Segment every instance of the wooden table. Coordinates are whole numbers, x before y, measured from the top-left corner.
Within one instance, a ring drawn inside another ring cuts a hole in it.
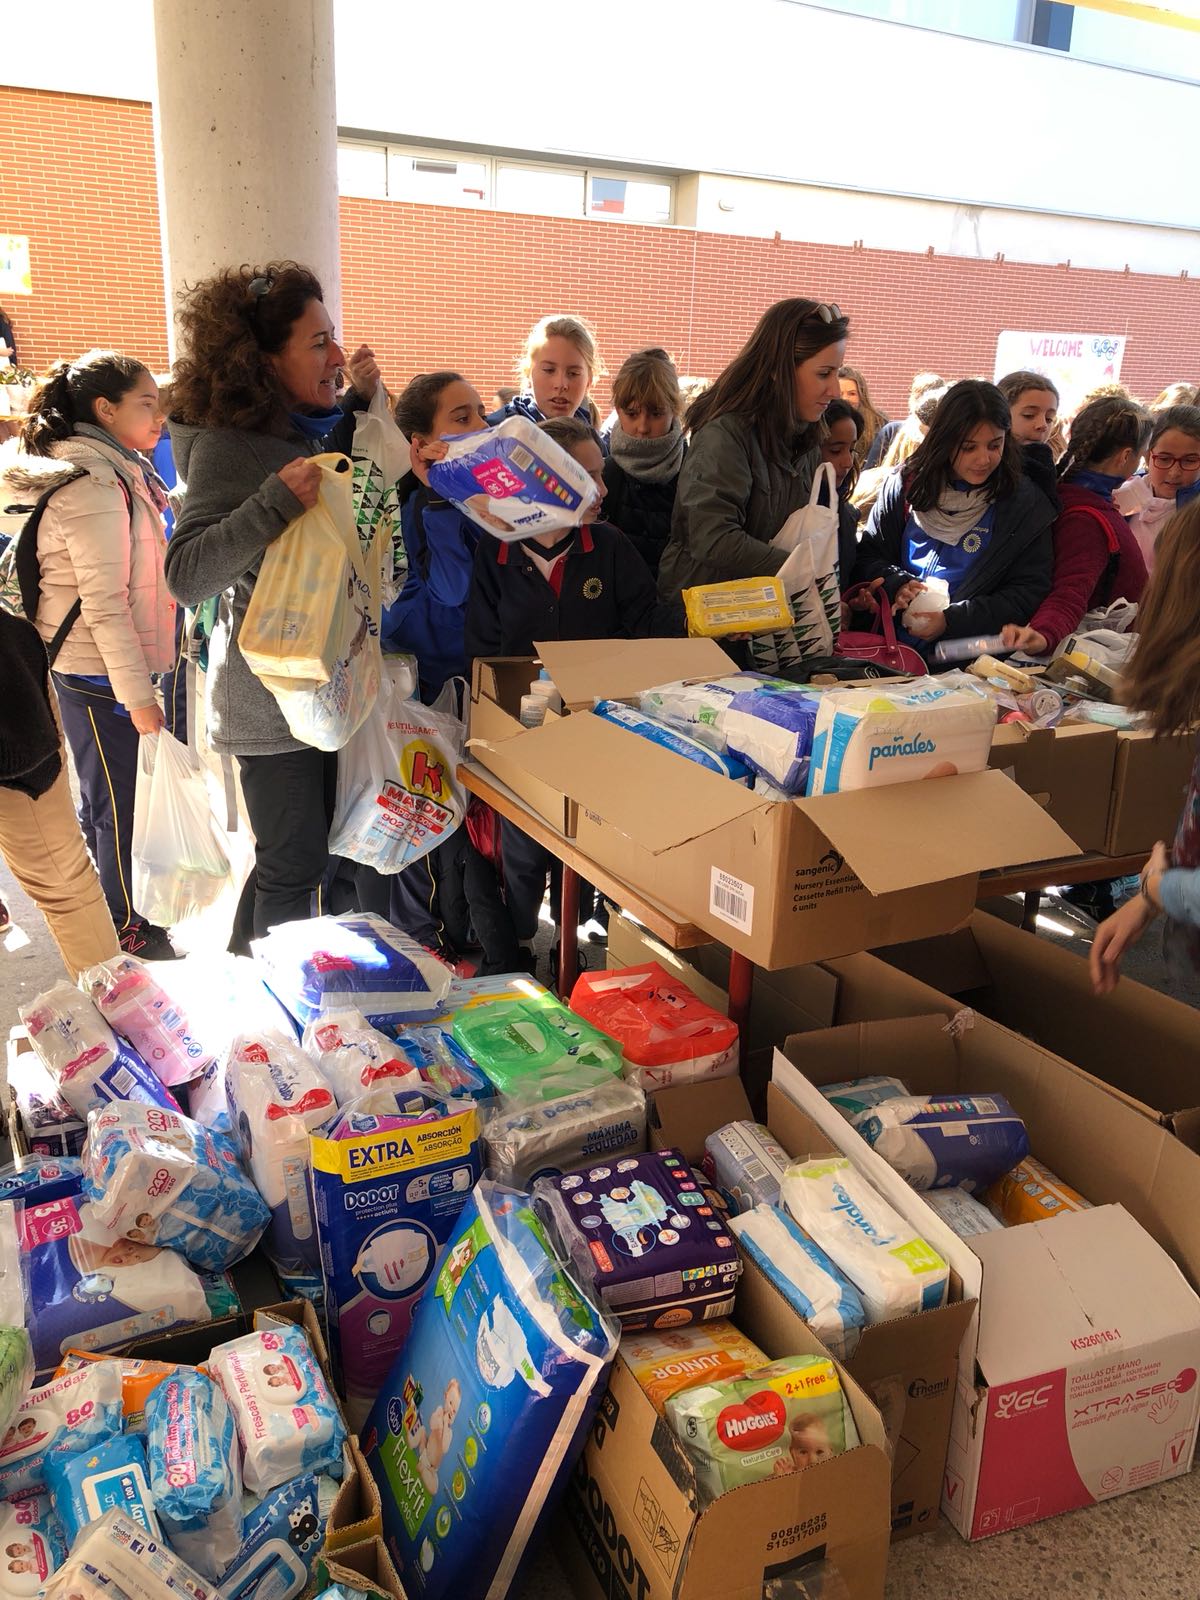
[[[1149,857],[1147,852],[1111,858],[1095,851],[1083,855],[985,872],[979,875],[977,896],[979,900],[1021,893],[1024,898],[1024,910],[1021,925],[1024,930],[1034,932],[1042,891],[1053,885],[1093,882],[1140,873]]]

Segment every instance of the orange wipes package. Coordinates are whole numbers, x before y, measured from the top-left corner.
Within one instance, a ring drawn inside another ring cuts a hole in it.
[[[107,1356],[68,1348],[55,1376],[60,1377],[88,1363],[107,1360],[117,1362],[121,1368],[123,1413],[126,1429],[139,1428],[143,1422],[146,1403],[151,1392],[168,1376],[178,1370],[174,1364],[152,1360]]]
[[[989,1187],[981,1198],[997,1218],[1007,1226],[1046,1220],[1065,1212],[1091,1209],[1091,1203],[1066,1184],[1038,1160],[1030,1156]]]

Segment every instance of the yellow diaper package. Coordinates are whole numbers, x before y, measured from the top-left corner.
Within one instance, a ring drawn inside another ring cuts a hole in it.
[[[1091,1208],[1091,1204],[1034,1157],[1029,1156],[987,1190],[981,1197],[993,1214],[1008,1227],[1047,1219],[1065,1212]]]
[[[773,575],[702,585],[684,589],[682,593],[689,635],[716,638],[737,634],[771,631],[791,627],[793,620],[792,609],[782,581]]]
[[[652,1330],[622,1335],[620,1353],[659,1414],[664,1415],[668,1398],[696,1384],[734,1379],[768,1364],[769,1357],[726,1319],[669,1330]]]

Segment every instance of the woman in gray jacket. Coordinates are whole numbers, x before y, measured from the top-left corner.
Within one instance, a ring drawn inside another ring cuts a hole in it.
[[[350,450],[354,409],[368,403],[380,376],[371,350],[361,346],[347,364],[355,389],[340,408],[336,402],[340,370],[347,365],[314,274],[293,262],[278,262],[260,272],[248,266],[232,268],[185,291],[180,309],[181,353],[174,369],[170,431],[179,473],[186,484],[185,502],[167,551],[166,578],[174,597],[193,608],[216,595],[217,617],[210,639],[206,694],[207,732],[213,750],[238,758],[244,800],[256,843],[255,866],[239,905],[230,946],[238,954],[275,924],[349,906],[319,903],[329,861],[327,843],[336,785],[337,758],[294,739],[274,698],[251,672],[238,646],[238,637],[266,547],[319,498],[320,469],[308,458],[321,451]]]

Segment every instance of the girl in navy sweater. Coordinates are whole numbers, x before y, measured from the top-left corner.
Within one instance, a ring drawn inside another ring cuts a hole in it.
[[[605,371],[598,352],[595,334],[585,321],[577,316],[557,314],[544,317],[529,331],[517,369],[522,391],[487,419],[493,425],[517,413],[537,422],[575,417],[588,426],[594,426],[598,416],[588,396],[597,374]]]

